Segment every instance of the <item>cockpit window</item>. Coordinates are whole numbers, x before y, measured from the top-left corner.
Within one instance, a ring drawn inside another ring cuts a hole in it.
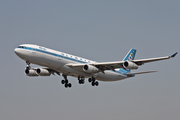
[[[18,48],[22,48],[26,49],[26,47],[22,46],[18,46]]]

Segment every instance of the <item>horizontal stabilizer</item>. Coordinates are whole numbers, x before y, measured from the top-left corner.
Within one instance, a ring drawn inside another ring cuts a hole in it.
[[[127,77],[128,76],[130,77],[135,75],[138,74],[143,74],[148,73],[159,72],[157,71],[145,71],[147,72],[143,72],[133,73],[127,73]]]

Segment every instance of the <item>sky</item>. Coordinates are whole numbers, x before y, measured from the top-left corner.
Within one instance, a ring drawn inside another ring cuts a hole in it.
[[[18,45],[26,43],[35,44],[78,56],[100,62],[121,61],[131,48],[137,49],[137,51],[135,59],[151,58],[171,55],[176,52],[179,52],[180,39],[180,14],[180,1],[176,0],[129,0],[125,1],[115,0],[92,0],[88,1],[80,0],[33,0],[29,1],[19,0],[1,0],[0,3],[0,62],[0,118],[2,120],[60,120],[94,120],[120,120],[179,120],[180,116],[179,112],[180,110],[180,93],[179,66],[180,56],[179,54],[173,59],[150,63],[140,66],[138,70],[131,71],[136,72],[155,70],[159,72],[140,75],[120,81],[112,82],[99,82],[99,87],[92,87],[86,80],[84,85],[79,85],[77,78],[68,77],[69,81],[73,84],[72,88],[67,89],[60,83],[62,76],[38,77],[29,77],[24,74],[26,63],[15,55],[14,50]],[[30,66],[37,67],[35,64]]]

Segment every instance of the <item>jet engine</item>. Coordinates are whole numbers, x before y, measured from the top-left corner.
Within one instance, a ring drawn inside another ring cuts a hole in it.
[[[99,69],[94,66],[90,65],[84,65],[83,70],[88,73],[95,73],[99,72]]]
[[[34,76],[34,77],[39,75],[37,74],[36,70],[32,69],[26,69],[25,71],[26,75],[31,77]]]
[[[51,72],[49,70],[41,68],[37,68],[39,69],[36,69],[37,74],[41,76],[50,76],[51,74]]]
[[[127,69],[138,69],[138,65],[134,63],[129,61],[125,61],[123,64],[123,67]]]

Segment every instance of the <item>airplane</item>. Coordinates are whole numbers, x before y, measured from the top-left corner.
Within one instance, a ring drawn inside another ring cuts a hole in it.
[[[178,52],[177,52],[170,56],[160,57],[155,58],[143,59],[134,60],[136,53],[136,49],[130,49],[130,50],[127,54],[122,61],[106,62],[97,62],[80,57],[50,49],[48,48],[32,44],[22,44],[15,48],[14,51],[16,55],[26,62],[27,66],[25,69],[25,73],[26,75],[31,77],[44,76],[50,76],[51,74],[55,75],[55,73],[58,75],[62,75],[64,79],[60,83],[64,84],[65,88],[69,88],[73,85],[68,81],[67,76],[71,76],[76,77],[78,78],[79,84],[84,84],[85,80],[87,77],[92,86],[96,86],[100,85],[98,81],[115,81],[122,80],[126,78],[134,77],[136,74],[140,74],[156,72],[158,71],[149,71],[143,72],[131,73],[131,70],[138,69],[138,67],[146,63],[162,60],[173,58],[175,57]],[[31,68],[30,63],[34,64],[39,65],[44,67],[36,68]]]

